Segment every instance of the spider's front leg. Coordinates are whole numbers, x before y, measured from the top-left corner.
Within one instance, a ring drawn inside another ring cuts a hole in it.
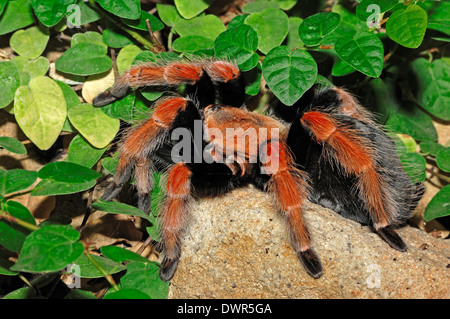
[[[164,247],[164,256],[160,270],[160,277],[164,282],[171,279],[177,267],[180,255],[180,248],[181,234],[188,212],[188,207],[191,200],[191,179],[192,173],[190,169],[185,163],[181,162],[174,165],[169,171],[167,179],[167,197],[164,204],[162,215],[162,240]]]
[[[289,154],[284,144],[278,141],[271,141],[265,142],[260,146],[260,150],[262,162],[261,167],[261,173],[271,176],[266,185],[267,190],[273,195],[279,209],[286,217],[290,232],[291,241],[294,249],[308,274],[314,278],[318,278],[322,275],[323,269],[319,258],[310,246],[310,236],[307,228],[303,220],[302,211],[308,192],[308,186],[305,180],[305,174],[293,167],[293,160]]]

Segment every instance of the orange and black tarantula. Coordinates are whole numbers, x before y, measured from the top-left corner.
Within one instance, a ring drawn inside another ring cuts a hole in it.
[[[306,199],[336,211],[343,216],[371,226],[393,249],[405,251],[407,246],[394,229],[410,217],[423,190],[422,185],[412,183],[402,167],[393,142],[349,93],[339,88],[311,89],[292,107],[280,105],[271,117],[245,110],[245,82],[237,66],[227,61],[209,60],[204,62],[173,62],[165,65],[145,64],[135,66],[123,74],[114,86],[94,99],[94,105],[103,106],[123,97],[131,89],[147,86],[185,87],[183,95],[171,94],[156,101],[151,117],[142,123],[131,128],[125,133],[121,143],[119,160],[113,183],[109,185],[102,199],[108,201],[116,197],[124,185],[133,175],[138,195],[138,208],[145,212],[150,210],[150,194],[154,186],[153,171],[164,172],[167,177],[166,196],[161,215],[161,245],[164,255],[160,270],[161,280],[172,279],[180,257],[180,239],[194,194],[219,194],[249,183],[271,194],[279,210],[286,218],[293,247],[308,274],[315,278],[322,276],[323,269],[319,258],[310,246],[310,235],[301,215]],[[181,129],[190,132],[189,147],[174,153],[178,141],[173,138],[175,132]],[[200,128],[200,143],[193,138]],[[230,137],[227,133],[231,128],[236,133]]]

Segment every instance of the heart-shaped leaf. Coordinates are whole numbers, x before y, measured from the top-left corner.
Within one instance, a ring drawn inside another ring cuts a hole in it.
[[[91,145],[87,140],[80,135],[74,137],[69,146],[68,155],[68,162],[79,164],[84,166],[90,168],[98,161],[106,150],[106,147],[102,148],[96,148]]]
[[[25,27],[33,23],[34,23],[33,15],[30,2],[29,0],[19,0],[15,1],[8,1],[8,2],[0,20],[0,36],[8,33]]]
[[[304,50],[299,49],[292,51],[286,46],[281,46],[273,49],[268,53],[264,60],[262,69],[264,78],[270,88],[278,99],[283,103],[287,105],[292,105],[314,84],[317,77],[317,64],[310,54]]]
[[[112,60],[106,55],[107,49],[105,46],[91,43],[81,43],[70,48],[56,61],[55,66],[56,69],[62,72],[71,74],[84,76],[101,73],[109,70],[112,66]]]
[[[450,185],[446,185],[433,197],[425,209],[424,218],[427,222],[433,219],[450,215],[450,204],[449,206],[450,198]]]
[[[10,40],[10,44],[13,50],[22,56],[26,57],[30,59],[35,59],[39,57],[42,53],[46,47],[47,43],[49,39],[49,33],[47,28],[34,26],[29,28],[16,31],[12,36]]]
[[[20,77],[19,72],[16,66],[13,62],[9,61],[2,61],[0,64],[0,92],[2,92],[0,95],[0,108],[4,107],[11,103],[14,99],[15,91],[20,85]]]
[[[177,38],[173,43],[173,49],[178,52],[183,52],[192,53],[199,50],[212,48],[214,43],[211,39],[201,36],[189,35],[191,36],[186,36]]]
[[[386,24],[386,31],[390,39],[408,48],[417,48],[422,43],[427,27],[427,12],[418,5],[413,4],[404,9],[400,9],[394,12],[389,18]]]
[[[300,38],[306,46],[315,46],[320,44],[326,35],[330,33],[337,28],[340,22],[340,14],[333,12],[321,12],[308,17],[300,24],[298,31]]]
[[[176,20],[174,26],[176,32],[181,36],[187,36],[191,35],[200,36],[213,40],[215,40],[218,35],[226,30],[226,29],[223,23],[217,16],[213,15],[203,15],[194,18],[190,20],[180,19]]]
[[[84,248],[82,243],[78,241],[80,234],[69,225],[49,225],[35,231],[28,236],[23,244],[22,249],[16,264],[10,269],[13,270],[27,272],[48,272],[61,270],[76,259],[83,254]]]
[[[11,251],[18,252],[20,251],[27,235],[31,232],[27,229],[15,223],[11,223],[0,219],[0,245],[1,245]],[[16,218],[29,223],[36,226],[36,221],[28,209],[24,206],[18,202],[12,201],[8,201],[6,202],[0,202],[0,209],[7,212],[12,216]]]
[[[33,78],[30,82],[28,86],[22,86],[17,89],[15,96],[14,112],[17,122],[22,130],[35,145],[42,150],[50,148],[56,140],[60,133],[67,115],[67,108],[63,93],[60,87],[50,78],[43,76]]]
[[[375,35],[371,33],[362,31],[363,32],[358,32],[352,37],[348,36],[344,36],[338,39],[335,45],[336,52],[341,59],[360,72],[372,77],[379,77],[383,71],[384,53],[383,45],[380,39]]]
[[[25,147],[22,143],[15,139],[10,137],[2,136],[0,138],[0,147],[5,149],[13,153],[23,155],[27,153],[27,151]]]
[[[436,156],[436,162],[438,167],[442,170],[446,172],[450,172],[450,146],[439,151]]]
[[[218,36],[214,43],[214,47],[215,55],[219,57],[229,58],[235,60],[237,64],[242,71],[248,71],[254,68],[257,64],[259,60],[259,56],[256,52],[258,45],[258,40],[257,33],[248,25],[242,24],[242,25],[229,29]]]
[[[90,104],[80,104],[70,109],[68,113],[70,121],[79,132],[95,147],[102,148],[108,145],[116,135],[120,126],[120,122],[118,119],[114,119],[105,114],[101,109],[95,108]]]
[[[35,182],[38,176],[37,172],[18,169],[7,170],[7,171],[0,169],[0,198],[7,194],[11,193],[28,188],[30,186]]]
[[[416,96],[420,105],[433,115],[446,121],[450,120],[450,65],[441,59],[437,59],[432,64],[425,59],[421,58],[415,60],[412,64],[414,74],[417,81]]]
[[[97,0],[100,6],[107,11],[119,17],[129,19],[139,19],[141,15],[141,8],[139,0]]]
[[[205,10],[211,5],[214,0],[175,0],[175,5],[182,17],[186,19],[190,19],[193,18]]]
[[[260,13],[254,13],[248,16],[245,20],[245,24],[249,25],[257,32],[258,38],[258,47],[261,52],[265,54],[269,52],[273,48],[280,45],[287,36],[289,29],[289,24],[287,15],[281,9],[266,9]]]
[[[31,5],[33,10],[40,22],[46,26],[51,27],[57,24],[64,16],[67,12],[68,7],[73,4],[77,2],[76,0],[48,0],[44,1],[40,0],[31,0]]]

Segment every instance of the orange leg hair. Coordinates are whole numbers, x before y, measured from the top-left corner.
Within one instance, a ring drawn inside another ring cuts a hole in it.
[[[185,163],[176,163],[169,171],[167,181],[167,195],[162,214],[162,235],[165,255],[160,270],[160,276],[162,280],[168,280],[172,277],[177,265],[180,254],[180,248],[181,232],[184,226],[186,217],[188,213],[188,208],[191,197],[191,179],[192,173]]]
[[[270,141],[260,146],[261,154],[266,154],[268,158],[262,159],[265,164],[261,168],[265,174],[272,175],[267,185],[269,193],[273,195],[280,211],[285,214],[290,231],[291,242],[299,258],[306,270],[312,277],[317,278],[322,275],[322,266],[320,260],[315,253],[310,247],[310,236],[302,215],[302,208],[307,197],[308,187],[304,178],[302,172],[293,167],[293,160],[284,145],[278,141]]]
[[[141,124],[134,127],[125,134],[124,142],[120,149],[120,154],[116,172],[114,178],[114,182],[108,188],[102,198],[104,200],[109,201],[116,197],[120,191],[124,183],[130,179],[134,167],[134,176],[138,185],[139,207],[142,211],[147,212],[150,207],[150,194],[153,188],[153,168],[150,158],[153,153],[161,144],[164,140],[170,127],[177,114],[185,109],[189,101],[180,97],[173,97],[165,99],[159,101],[155,107],[155,111],[150,118]]]
[[[317,111],[310,111],[305,113],[301,119],[302,125],[311,131],[316,141],[324,144],[324,151],[330,162],[336,161],[344,171],[350,175],[355,175],[358,179],[357,185],[369,211],[376,230],[390,225],[392,221],[389,195],[384,191],[386,188],[380,174],[377,173],[375,157],[374,153],[370,146],[369,142],[365,140],[354,130],[344,127],[339,127],[336,120],[331,115]]]
[[[148,86],[178,86],[184,83],[192,85],[196,84],[203,77],[205,70],[213,82],[227,82],[236,79],[240,73],[239,69],[234,65],[228,62],[222,61],[213,61],[206,63],[195,63],[175,62],[165,65],[160,65],[153,63],[148,63],[137,65],[133,67],[123,74],[112,88],[102,93],[95,98],[93,102],[94,106],[102,106],[108,104],[125,95],[129,88],[136,88]]]

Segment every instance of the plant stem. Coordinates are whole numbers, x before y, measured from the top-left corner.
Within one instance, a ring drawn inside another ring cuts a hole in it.
[[[83,252],[90,261],[102,274],[105,278],[110,284],[112,288],[116,291],[117,291],[121,290],[119,288],[110,274],[105,271],[95,260],[87,249]]]
[[[0,210],[0,219],[4,219],[8,221],[19,225],[28,229],[32,231],[39,230],[40,228],[39,226],[35,225],[32,224],[17,218],[11,215],[7,212],[2,210]]]

